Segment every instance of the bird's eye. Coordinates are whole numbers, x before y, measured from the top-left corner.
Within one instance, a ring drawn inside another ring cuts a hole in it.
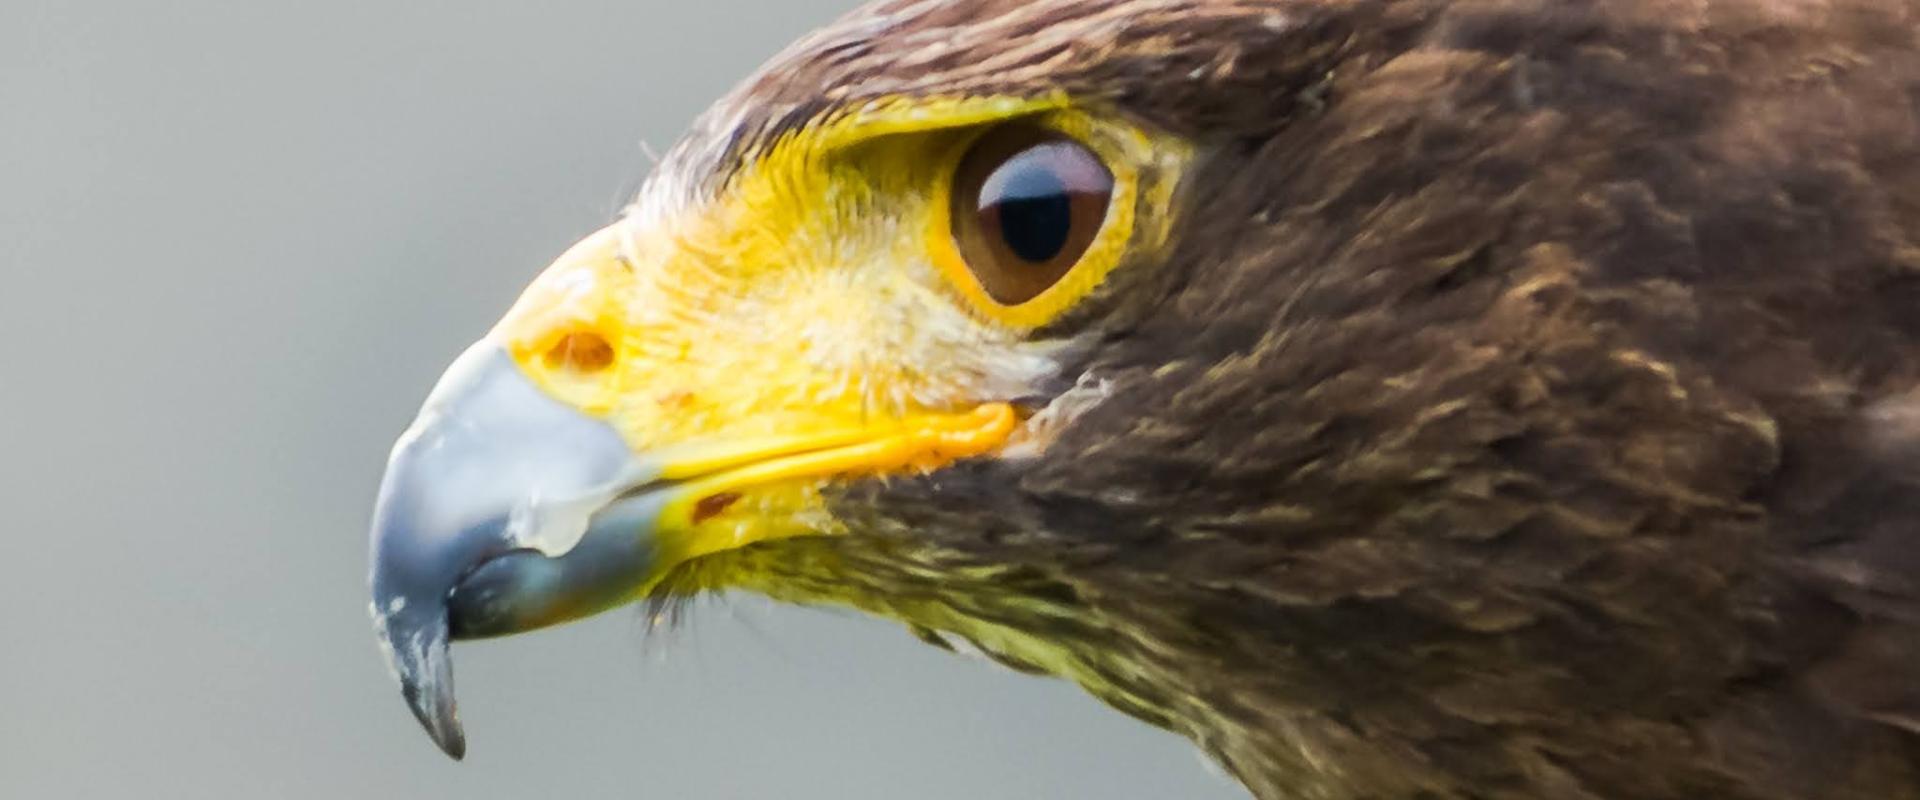
[[[1034,126],[1013,125],[987,133],[962,158],[955,177],[951,209],[952,231],[960,256],[986,293],[996,302],[1012,306],[1033,299],[1064,277],[1094,242],[1106,218],[1114,184],[1113,175],[1090,149],[1065,135]]]

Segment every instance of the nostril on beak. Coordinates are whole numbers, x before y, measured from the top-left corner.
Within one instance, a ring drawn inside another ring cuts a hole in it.
[[[592,331],[576,331],[562,336],[545,354],[545,359],[549,367],[583,373],[591,373],[603,370],[612,365],[615,355],[613,347],[604,336]]]

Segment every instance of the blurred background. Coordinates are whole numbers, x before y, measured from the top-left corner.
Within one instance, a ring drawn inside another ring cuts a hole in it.
[[[185,797],[358,798],[1244,798],[1184,741],[1113,713],[1065,683],[1025,677],[920,644],[897,626],[844,613],[779,607],[750,596],[704,605],[683,630],[648,638],[635,611],[505,641],[455,646],[463,714],[473,746],[464,765],[441,757],[407,713],[376,652],[365,608],[365,525],[386,451],[444,365],[492,323],[535,272],[575,239],[607,222],[649,169],[643,143],[663,152],[704,105],[794,37],[854,5],[847,0],[608,1],[560,3],[0,0],[0,538],[0,798]]]

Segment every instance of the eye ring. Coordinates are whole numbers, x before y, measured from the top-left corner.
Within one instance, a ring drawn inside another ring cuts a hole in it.
[[[1035,125],[1015,123],[989,131],[970,146],[955,170],[949,202],[950,234],[961,261],[989,299],[1006,307],[1029,302],[1062,281],[1080,262],[1099,237],[1113,204],[1116,180],[1112,172],[1092,149],[1063,133]]]

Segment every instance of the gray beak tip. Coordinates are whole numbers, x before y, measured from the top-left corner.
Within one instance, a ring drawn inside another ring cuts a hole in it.
[[[440,749],[456,761],[465,757],[466,741],[458,717],[451,663],[448,628],[444,610],[435,609],[425,614],[404,614],[395,619],[381,619],[378,624],[394,671],[399,680],[402,695],[415,717]]]
[[[444,713],[436,713],[428,709],[430,705],[419,702],[417,693],[403,692],[416,717],[439,748],[448,756],[457,762],[463,760],[466,750],[466,742],[463,730],[454,711],[450,709]]]

